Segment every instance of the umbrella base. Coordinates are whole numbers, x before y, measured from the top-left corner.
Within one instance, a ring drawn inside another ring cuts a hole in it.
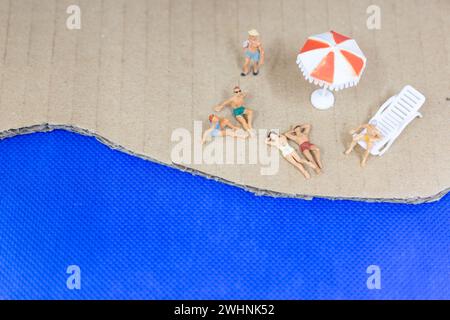
[[[335,99],[333,93],[326,89],[318,89],[313,92],[311,96],[311,102],[313,106],[317,109],[321,110],[325,110],[330,108],[334,106]]]

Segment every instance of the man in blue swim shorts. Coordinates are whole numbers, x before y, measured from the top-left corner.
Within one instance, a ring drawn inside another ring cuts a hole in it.
[[[259,69],[264,63],[264,50],[261,43],[259,39],[260,36],[257,30],[253,29],[248,32],[249,35],[248,40],[245,41],[243,45],[245,52],[245,61],[241,75],[241,76],[245,76],[249,73],[251,65],[253,68],[253,73],[255,76],[259,74]]]

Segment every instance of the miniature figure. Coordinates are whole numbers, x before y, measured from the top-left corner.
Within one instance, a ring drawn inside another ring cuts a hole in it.
[[[374,142],[383,139],[378,129],[372,124],[364,124],[349,132],[353,137],[353,139],[349,147],[345,152],[345,155],[349,155],[353,151],[354,147],[358,144],[359,141],[363,141],[366,143],[367,147],[361,161],[361,167],[365,167],[367,160]]]
[[[209,116],[210,128],[205,131],[202,138],[202,144],[204,144],[209,136],[214,137],[221,137],[228,136],[236,138],[246,139],[248,134],[240,134],[236,131],[242,128],[233,125],[231,121],[225,118],[221,118],[213,114]],[[233,130],[227,130],[227,128],[231,128]]]
[[[406,127],[417,117],[422,118],[423,116],[419,111],[426,101],[426,97],[421,93],[411,86],[407,85],[402,89],[400,93],[388,99],[380,108],[375,115],[368,123],[371,124],[382,130],[381,132],[383,136],[380,140],[376,141],[372,146],[369,154],[376,156],[381,156],[387,152]],[[359,145],[363,148],[367,148],[364,141],[359,141]]]
[[[323,169],[323,166],[321,162],[321,158],[320,149],[315,145],[310,142],[309,137],[311,129],[311,124],[305,124],[303,125],[298,125],[294,127],[289,131],[284,134],[287,138],[293,141],[299,145],[299,149],[305,157],[307,159],[311,162],[316,164],[317,168],[315,170],[317,174],[321,174],[321,169]]]
[[[244,41],[243,45],[245,52],[245,61],[241,75],[244,76],[248,75],[251,65],[253,68],[253,75],[258,75],[260,67],[264,64],[265,53],[259,38],[260,36],[257,30],[253,29],[248,32],[248,40]]]
[[[249,134],[253,137],[252,128],[253,110],[249,109],[244,106],[245,98],[248,94],[243,92],[239,86],[234,87],[234,94],[232,97],[221,104],[215,107],[215,111],[219,112],[226,106],[230,106],[233,110],[233,114],[236,119]]]
[[[266,140],[266,144],[276,147],[279,149],[285,159],[293,165],[304,175],[306,179],[310,179],[311,177],[309,173],[305,170],[302,164],[305,164],[315,170],[318,168],[314,163],[301,158],[291,146],[289,145],[287,137],[284,135],[280,135],[273,131],[271,131],[268,135]]]

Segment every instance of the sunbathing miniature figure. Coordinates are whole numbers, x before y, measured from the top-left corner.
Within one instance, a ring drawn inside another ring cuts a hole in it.
[[[287,137],[284,135],[280,135],[273,131],[269,132],[269,133],[265,142],[269,145],[276,147],[279,149],[285,159],[293,165],[304,175],[306,179],[310,179],[311,177],[309,173],[305,169],[301,164],[305,164],[316,171],[317,167],[314,163],[301,158],[291,146],[289,145]]]
[[[350,154],[359,141],[363,141],[366,143],[367,147],[361,161],[361,167],[365,167],[369,155],[374,142],[375,142],[383,138],[381,134],[374,124],[364,124],[359,127],[349,132],[353,137],[353,139],[349,147],[345,152],[346,155]]]
[[[202,145],[206,142],[209,136],[212,137],[221,137],[228,136],[236,138],[245,139],[249,136],[241,131],[243,134],[236,132],[241,128],[237,126],[233,125],[231,121],[225,118],[221,118],[213,114],[209,116],[210,128],[205,131],[202,138]],[[228,127],[232,130],[227,130]]]
[[[243,45],[245,52],[245,61],[241,75],[242,76],[246,76],[250,71],[250,67],[253,67],[253,75],[258,75],[260,68],[264,63],[265,55],[264,50],[260,41],[259,36],[260,36],[257,30],[253,29],[248,32],[248,40],[244,41]]]
[[[243,92],[239,86],[234,87],[234,94],[232,97],[221,104],[215,107],[215,111],[219,112],[226,106],[230,106],[233,110],[233,114],[236,119],[249,134],[253,136],[252,130],[253,110],[248,109],[244,106],[245,98],[247,94]]]
[[[323,167],[321,160],[321,156],[319,148],[315,145],[310,142],[309,137],[311,129],[311,124],[305,124],[303,125],[298,125],[294,127],[289,131],[284,134],[287,138],[293,141],[299,145],[299,149],[305,157],[307,159],[311,162],[316,164],[317,168],[315,173],[320,174]]]

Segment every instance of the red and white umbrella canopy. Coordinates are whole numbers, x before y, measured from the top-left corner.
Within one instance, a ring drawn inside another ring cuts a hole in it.
[[[324,86],[331,90],[339,90],[357,85],[365,69],[367,60],[355,40],[335,32],[331,31],[325,33],[309,37],[300,52],[297,58],[297,63],[305,78],[312,83],[313,82],[317,85]]]

